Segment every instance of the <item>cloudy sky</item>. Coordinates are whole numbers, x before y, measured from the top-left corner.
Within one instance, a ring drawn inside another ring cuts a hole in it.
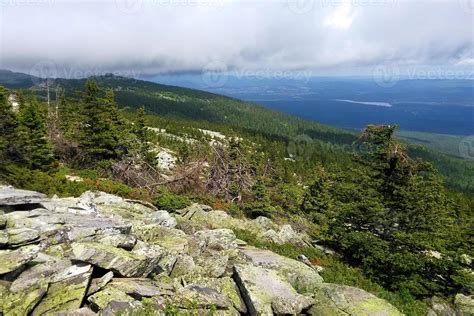
[[[402,68],[423,67],[434,69],[467,70],[474,66],[473,38],[474,26],[474,0],[283,0],[122,0],[97,1],[87,0],[0,0],[0,67],[40,75],[70,77],[114,71],[131,76],[170,73],[200,73],[209,69],[227,71],[309,71],[314,74],[330,74],[349,75],[369,73],[381,65],[395,65]]]

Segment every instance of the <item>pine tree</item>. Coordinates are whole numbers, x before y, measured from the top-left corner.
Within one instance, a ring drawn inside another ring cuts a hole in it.
[[[119,152],[120,137],[117,130],[114,115],[115,102],[113,100],[113,95],[108,95],[105,100],[100,98],[100,90],[96,82],[89,79],[86,83],[85,92],[83,100],[83,115],[84,121],[82,138],[80,142],[80,146],[84,153],[88,162],[93,162],[102,160],[106,160],[118,158]]]
[[[4,87],[0,86],[0,160],[4,162],[17,160],[18,158],[17,146],[16,142],[18,137],[18,121],[16,116],[8,100],[9,92]]]
[[[22,157],[27,166],[32,169],[48,170],[53,166],[54,159],[52,147],[47,132],[45,121],[45,113],[41,108],[35,97],[29,97],[24,104],[20,107],[19,128],[19,137],[18,141],[21,146]]]

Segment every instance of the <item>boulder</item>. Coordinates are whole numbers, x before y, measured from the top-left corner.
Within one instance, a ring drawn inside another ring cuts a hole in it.
[[[8,235],[6,231],[4,230],[0,230],[0,248],[2,248],[6,246],[8,242]]]
[[[89,296],[97,292],[103,288],[113,279],[114,275],[112,271],[109,271],[101,277],[99,278],[92,279],[88,289],[87,295],[85,296]]]
[[[173,305],[186,309],[207,308],[227,309],[232,307],[232,302],[224,295],[220,293],[214,289],[194,284],[190,284],[178,290],[175,295],[171,299]]]
[[[0,205],[13,206],[19,205],[36,204],[41,203],[46,197],[46,195],[37,192],[25,190],[16,189],[10,186],[0,186]]]
[[[37,284],[42,283],[47,283],[51,282],[52,276],[56,275],[67,274],[65,271],[72,266],[70,260],[65,260],[55,259],[47,262],[35,265],[24,271],[12,282],[10,289],[11,292],[18,292],[23,291]],[[61,277],[56,277],[57,280]]]
[[[169,214],[169,212],[161,210],[153,213],[149,215],[149,218],[155,223],[162,226],[170,228],[174,228],[177,226],[177,222],[175,218]]]
[[[80,309],[92,274],[92,266],[85,264],[78,264],[73,266],[69,269],[69,273],[59,277],[59,281],[51,283],[45,296],[38,305],[34,309],[32,314],[33,316],[38,315],[50,314],[57,311]],[[68,275],[73,275],[67,278],[63,278]]]
[[[38,303],[45,295],[48,289],[48,284],[41,284],[34,287],[29,288],[15,293],[10,293],[5,297],[2,296],[3,304],[3,315],[29,315],[33,309]]]
[[[186,252],[188,244],[188,237],[183,231],[176,229],[164,227],[160,225],[156,224],[152,224],[144,225],[139,223],[135,223],[132,228],[132,234],[144,241],[151,244],[158,245],[170,251],[180,253]]]
[[[474,314],[474,295],[469,295],[469,296],[461,294],[457,294],[454,301],[456,312],[461,316],[473,316]]]
[[[325,283],[321,285],[319,289],[315,291],[314,296],[315,297],[314,304],[309,311],[309,315],[320,316],[344,315],[359,316],[399,316],[404,315],[400,312],[388,302],[360,289],[343,285]]]
[[[312,305],[313,301],[311,297],[298,294],[294,288],[284,279],[273,270],[255,266],[250,264],[242,265],[234,265],[234,278],[247,305],[248,311],[251,315],[291,314],[298,314]]]
[[[106,286],[115,288],[135,298],[140,298],[157,296],[164,295],[173,295],[173,288],[146,278],[115,278]]]
[[[436,297],[432,297],[429,301],[430,310],[427,315],[440,316],[456,316],[456,313],[454,309],[445,301],[444,302],[441,298],[434,296]]]
[[[149,258],[118,248],[98,243],[72,243],[72,259],[89,263],[105,269],[111,270],[120,275],[126,277],[145,277],[153,271],[160,258]]]
[[[175,263],[170,275],[173,279],[174,278],[185,275],[185,274],[192,273],[195,268],[195,264],[193,258],[188,255],[185,254],[181,255],[177,255]]]
[[[127,250],[132,250],[134,247],[137,241],[136,237],[131,235],[121,234],[113,234],[109,235],[100,235],[95,237],[94,240],[100,243],[115,247],[120,248]]]
[[[8,246],[14,248],[33,243],[38,242],[39,242],[39,236],[40,238],[38,231],[32,229],[26,228],[13,228],[11,229],[7,229],[8,239]]]
[[[202,248],[202,252],[207,249],[219,251],[237,248],[237,244],[236,239],[237,239],[233,231],[229,229],[215,229],[213,230],[205,230],[199,231],[194,234],[194,237],[203,242],[205,246]]]
[[[277,271],[279,275],[283,276],[299,293],[308,293],[319,287],[323,282],[322,277],[312,268],[301,262],[278,255],[268,250],[253,248],[245,248],[240,250],[253,265]]]
[[[13,271],[21,267],[36,257],[39,251],[39,247],[34,245],[28,245],[30,246],[25,246],[15,250],[0,250],[0,275],[8,273]]]
[[[95,294],[88,297],[88,301],[93,309],[97,310],[101,310],[107,307],[108,304],[112,302],[121,302],[130,303],[135,301],[135,299],[119,289],[112,287],[107,286]]]

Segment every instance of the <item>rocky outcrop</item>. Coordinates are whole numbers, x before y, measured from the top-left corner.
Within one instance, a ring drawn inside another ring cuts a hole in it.
[[[253,234],[266,238],[272,229],[282,243],[307,244],[305,236],[296,232],[288,225],[280,227],[267,218],[261,217],[255,220],[234,219],[224,212],[197,203],[174,214],[157,209],[145,202],[129,200],[99,192],[87,192],[78,198],[47,198],[39,193],[0,187],[0,278],[0,315],[72,315],[163,314],[166,310],[186,315],[196,311],[200,314],[237,315],[299,314],[328,315],[324,311],[353,315],[398,315],[396,309],[384,301],[361,290],[324,283],[316,268],[310,264],[280,256],[270,251],[249,247],[235,236],[234,229],[247,229]]]
[[[461,316],[473,316],[474,314],[474,295],[469,295],[469,296],[461,294],[457,294],[455,297],[454,305],[455,304],[456,313]]]

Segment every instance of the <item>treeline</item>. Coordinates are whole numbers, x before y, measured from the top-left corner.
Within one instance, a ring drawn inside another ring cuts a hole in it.
[[[474,283],[469,256],[473,249],[473,201],[471,195],[447,191],[439,174],[430,164],[410,156],[409,151],[393,137],[395,126],[369,126],[358,139],[350,134],[338,136],[334,129],[316,129],[300,121],[283,124],[281,118],[263,119],[270,114],[237,105],[238,101],[222,98],[211,107],[222,120],[199,121],[144,113],[146,108],[134,106],[138,110],[124,112],[118,109],[115,94],[122,90],[117,88],[100,89],[95,81],[88,80],[82,91],[65,92],[52,106],[37,101],[32,93],[18,94],[19,108],[14,112],[7,97],[13,92],[0,88],[0,179],[26,188],[32,181],[24,179],[32,169],[54,176],[66,167],[75,170],[91,170],[99,175],[124,181],[112,171],[116,165],[146,165],[160,173],[154,157],[157,148],[164,147],[174,151],[178,159],[173,181],[164,182],[155,189],[144,193],[160,207],[174,209],[185,205],[191,197],[238,214],[254,217],[262,215],[281,221],[295,221],[320,242],[341,251],[347,263],[360,267],[366,275],[389,290],[411,298],[423,298],[435,295],[448,297],[456,293],[474,291]],[[226,142],[214,142],[198,128],[217,130],[228,136]],[[48,193],[56,193],[57,187],[50,189],[51,181],[44,181],[38,186]],[[147,126],[165,129],[166,133],[151,133]],[[241,107],[233,114],[224,108],[235,106]],[[112,184],[122,192],[131,192],[122,185]],[[203,106],[205,101],[197,100],[196,107]],[[149,187],[127,182],[127,186]]]

